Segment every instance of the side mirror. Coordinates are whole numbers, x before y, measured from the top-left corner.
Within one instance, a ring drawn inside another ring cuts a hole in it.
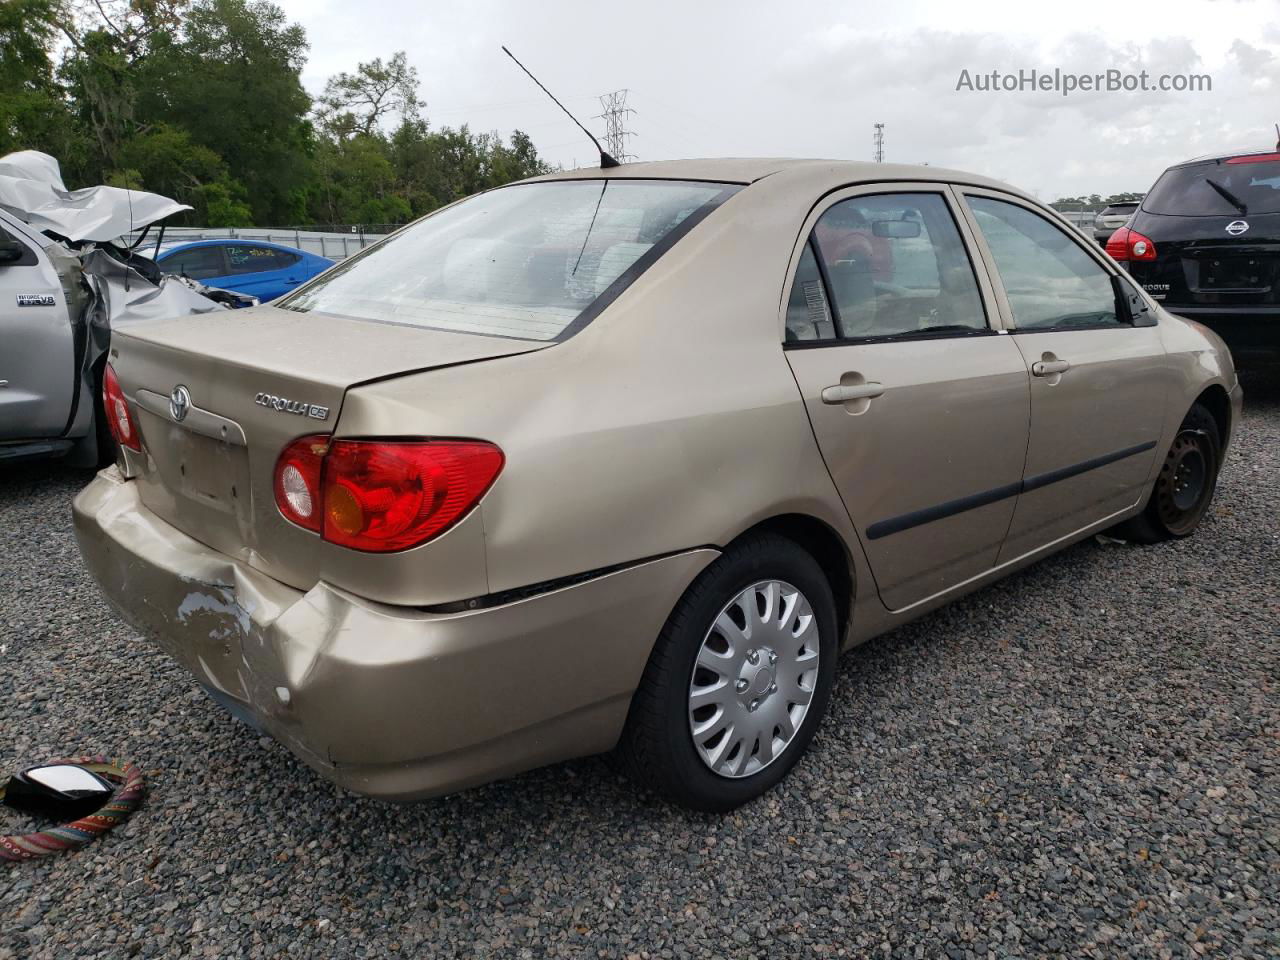
[[[25,246],[19,242],[15,240],[7,238],[0,238],[0,264],[6,264],[15,262],[22,259],[26,251]]]
[[[1137,327],[1155,326],[1157,322],[1155,315],[1146,299],[1127,278],[1119,275],[1113,275],[1112,282],[1116,300],[1118,317]]]
[[[872,224],[872,234],[877,237],[896,239],[905,239],[919,237],[921,232],[921,226],[919,222],[903,220],[874,220]]]
[[[9,781],[4,792],[4,804],[25,812],[61,820],[75,820],[100,808],[116,789],[109,781],[82,767],[70,764],[55,765],[30,768],[15,775]]]

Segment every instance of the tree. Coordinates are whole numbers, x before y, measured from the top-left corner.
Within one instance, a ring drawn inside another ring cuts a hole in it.
[[[354,74],[344,72],[330,78],[319,101],[321,124],[333,135],[342,140],[355,135],[371,136],[379,130],[383,121],[393,115],[399,115],[403,121],[413,121],[418,117],[421,105],[418,95],[418,78],[416,68],[409,65],[404,51],[397,51],[385,65],[380,57],[368,63],[359,63]]]
[[[431,129],[422,113],[417,74],[402,50],[331,77],[315,109],[299,78],[307,53],[306,33],[269,0],[0,0],[0,153],[35,148],[57,156],[68,186],[108,183],[162,193],[194,207],[186,221],[214,226],[295,225],[307,222],[401,223],[468,194],[547,171],[528,135],[516,130],[507,142],[496,132],[474,135],[468,127]]]
[[[230,177],[242,184],[257,224],[296,224],[302,217],[312,173],[313,134],[307,116],[312,102],[299,81],[308,43],[301,27],[288,22],[280,8],[263,0],[199,0],[190,8],[180,33],[155,36],[151,52],[138,71],[138,116],[186,129],[192,142],[210,149],[224,159]]]
[[[0,3],[0,155],[18,149],[38,149],[53,153],[65,152],[69,144],[72,124],[61,86],[56,82],[52,54],[56,33],[55,23],[59,8],[56,0],[8,0]]]

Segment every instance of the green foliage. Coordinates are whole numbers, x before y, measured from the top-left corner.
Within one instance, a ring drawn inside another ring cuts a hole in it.
[[[18,149],[67,150],[68,112],[62,89],[55,80],[54,67],[50,53],[55,39],[54,17],[58,7],[55,0],[4,0],[0,5],[0,155]]]
[[[0,154],[18,149],[39,149],[58,157],[68,186],[109,183],[163,193],[195,208],[186,221],[211,226],[294,225],[309,223],[401,223],[474,192],[547,171],[528,136],[518,131],[506,142],[497,133],[473,134],[467,127],[431,129],[423,115],[417,75],[403,51],[365,63],[331,78],[315,104],[299,81],[309,47],[304,31],[268,0],[96,0],[92,4],[63,0],[0,0]]]

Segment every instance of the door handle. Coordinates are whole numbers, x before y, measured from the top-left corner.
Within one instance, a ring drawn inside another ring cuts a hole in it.
[[[878,382],[867,382],[862,384],[853,384],[847,385],[841,384],[825,387],[821,392],[822,403],[834,405],[861,399],[873,399],[881,396],[885,392],[882,384]]]
[[[1032,372],[1035,377],[1047,377],[1063,373],[1070,369],[1069,361],[1057,359],[1059,360],[1044,360],[1034,362],[1032,366]]]

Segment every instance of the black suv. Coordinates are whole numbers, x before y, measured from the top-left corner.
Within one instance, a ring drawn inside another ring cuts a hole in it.
[[[1109,254],[1127,268],[1137,282],[1172,312],[1203,323],[1221,335],[1235,354],[1258,353],[1280,355],[1280,152],[1226,155],[1191,161],[1171,167],[1160,177],[1128,224],[1118,229],[1105,246]]]

